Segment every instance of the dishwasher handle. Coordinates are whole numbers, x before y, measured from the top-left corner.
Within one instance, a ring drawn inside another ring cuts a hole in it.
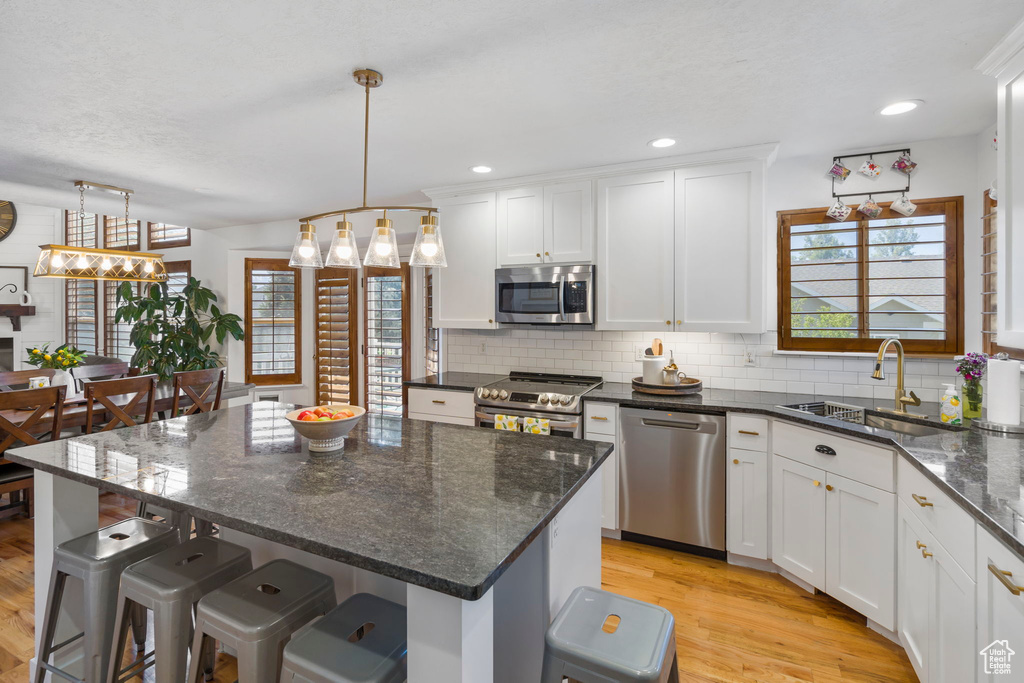
[[[698,431],[703,424],[696,422],[671,421],[643,418],[641,422],[643,426],[650,426],[672,428],[693,431]]]

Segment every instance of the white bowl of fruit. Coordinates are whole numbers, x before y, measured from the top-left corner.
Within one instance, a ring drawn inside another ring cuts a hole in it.
[[[338,450],[344,447],[344,438],[356,425],[366,412],[362,407],[346,404],[334,404],[290,411],[285,416],[299,434],[309,439],[309,450],[315,452],[324,452]]]

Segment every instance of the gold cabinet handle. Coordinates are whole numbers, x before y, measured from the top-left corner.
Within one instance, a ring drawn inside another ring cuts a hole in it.
[[[608,421],[609,418],[601,416],[591,416],[592,421],[593,420],[602,421]]]
[[[493,319],[488,319],[488,323],[493,323]]]
[[[831,485],[826,485],[826,490],[830,492],[834,490],[834,487]]]
[[[912,494],[912,498],[922,507],[927,507],[934,506],[934,503],[928,502],[926,496],[920,496],[917,494]]]
[[[447,404],[445,400],[435,400],[437,399],[433,400],[432,401],[433,404],[443,405]]]
[[[550,256],[549,252],[545,251],[544,254],[546,256]]]
[[[681,325],[681,320],[676,320],[676,324],[679,325]]]
[[[917,549],[920,549],[927,548],[927,545],[918,540],[917,542],[916,540],[916,545]]]
[[[759,436],[759,432],[747,430],[740,429],[738,432],[740,434],[756,436]]]
[[[926,559],[933,556],[933,553],[931,553],[926,550],[922,549],[921,552],[922,553],[922,557]]]
[[[1020,596],[1024,587],[1018,586],[1009,578],[1012,577],[1012,572],[1000,569],[994,564],[990,563],[988,566],[989,571],[996,576],[1003,585],[1015,596]]]
[[[536,257],[539,258],[541,257],[541,255],[538,251],[538,253],[536,253]]]
[[[671,325],[671,320],[666,320],[666,325]]]
[[[739,465],[738,464],[740,463],[739,459],[733,459],[733,464]]]
[[[820,481],[814,479],[813,484],[816,487],[820,486]]]

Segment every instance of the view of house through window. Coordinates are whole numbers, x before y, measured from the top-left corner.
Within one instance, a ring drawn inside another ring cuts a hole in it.
[[[403,382],[408,373],[409,266],[403,263],[401,270],[380,268],[364,268],[365,354],[365,406],[368,412],[391,416],[402,416],[404,411]]]
[[[930,200],[917,200],[918,210],[908,218],[890,210],[887,203],[878,219],[859,218],[839,223],[825,216],[825,209],[779,212],[779,348],[786,350],[857,351],[876,350],[880,339],[898,336],[909,352],[949,354],[963,352],[962,276],[962,197]]]
[[[246,328],[245,332],[246,370],[246,381],[261,385],[281,385],[301,383],[300,331],[301,327],[301,271],[289,267],[287,259],[245,259],[246,294]]]

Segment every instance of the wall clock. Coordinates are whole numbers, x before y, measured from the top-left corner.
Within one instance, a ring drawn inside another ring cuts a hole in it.
[[[13,232],[17,219],[17,214],[14,204],[8,201],[4,201],[0,200],[0,242]]]

